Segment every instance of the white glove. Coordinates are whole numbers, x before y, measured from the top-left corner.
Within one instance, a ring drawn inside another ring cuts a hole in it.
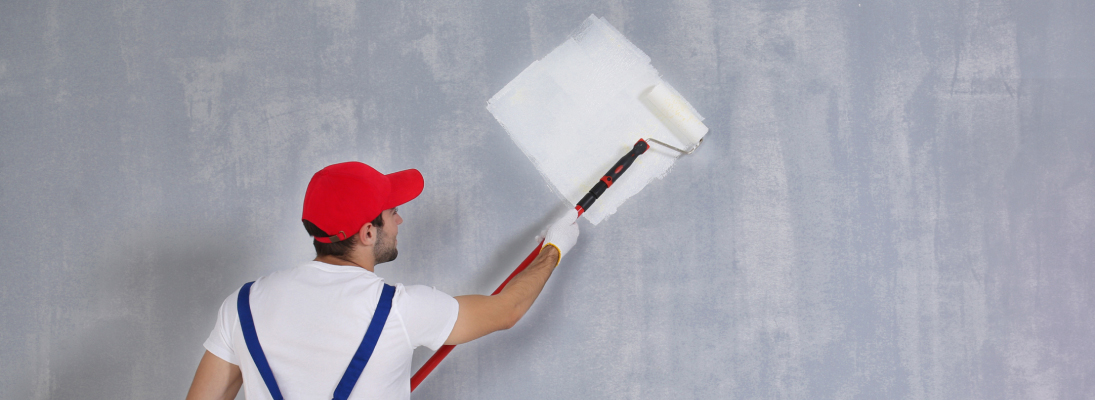
[[[576,243],[579,232],[577,221],[578,214],[576,209],[571,209],[559,219],[548,227],[544,236],[544,248],[550,245],[557,248],[560,254],[559,259],[561,259]]]

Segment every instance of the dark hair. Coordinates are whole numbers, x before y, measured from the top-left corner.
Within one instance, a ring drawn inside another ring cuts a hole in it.
[[[345,240],[329,243],[324,243],[314,240],[312,242],[318,256],[324,256],[328,255],[340,258],[345,258],[348,253],[358,242],[358,234],[356,233]],[[330,234],[322,230],[308,220],[301,220],[305,228],[309,235],[315,237],[317,236],[322,237],[331,236]],[[371,221],[371,224],[379,228],[383,226],[383,215],[381,214]]]

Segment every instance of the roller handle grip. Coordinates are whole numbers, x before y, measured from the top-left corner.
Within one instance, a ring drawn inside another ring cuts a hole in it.
[[[629,168],[638,156],[646,152],[650,145],[643,139],[639,139],[630,151],[626,154],[614,165],[609,170],[578,203],[575,208],[578,212],[579,216],[589,209],[596,200]]]

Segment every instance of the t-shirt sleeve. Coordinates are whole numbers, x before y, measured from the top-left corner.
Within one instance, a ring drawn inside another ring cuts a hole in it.
[[[234,365],[239,365],[239,358],[232,349],[231,344],[232,333],[238,323],[236,304],[239,289],[237,289],[221,305],[215,325],[209,336],[203,346],[212,354]]]
[[[423,346],[436,350],[442,346],[454,327],[458,314],[459,306],[457,301],[451,296],[428,286],[420,285],[412,285],[408,286],[398,285],[394,305],[405,327],[409,343],[412,348]]]

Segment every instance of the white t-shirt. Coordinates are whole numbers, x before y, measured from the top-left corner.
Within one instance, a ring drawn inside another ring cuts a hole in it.
[[[277,272],[256,280],[250,291],[250,306],[259,340],[284,398],[288,400],[330,398],[360,344],[378,303],[383,286],[383,280],[373,273],[357,266],[340,266],[313,261],[298,267]],[[453,297],[427,286],[397,284],[391,311],[372,355],[351,394],[349,399],[410,399],[411,358],[414,348],[423,345],[435,350],[447,339],[457,319],[458,303]],[[238,288],[221,306],[216,324],[204,346],[211,353],[242,368],[244,395],[249,399],[268,399],[272,398],[247,349],[237,315]]]

